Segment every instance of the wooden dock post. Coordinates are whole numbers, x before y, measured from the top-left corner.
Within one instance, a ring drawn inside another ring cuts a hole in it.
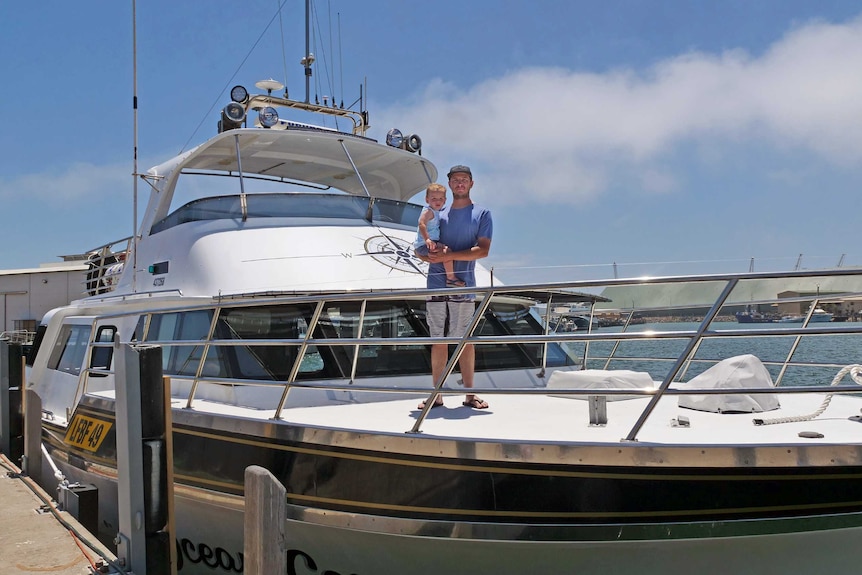
[[[267,575],[287,572],[287,549],[285,539],[286,505],[286,489],[267,469],[257,466],[248,466],[245,471],[244,560],[244,575]]]
[[[24,405],[24,454],[21,467],[23,472],[42,486],[42,458],[41,445],[42,419],[42,405],[40,396],[34,390],[26,390]]]
[[[18,466],[23,455],[23,420],[22,405],[23,361],[22,348],[20,344],[0,340],[0,451]]]
[[[168,484],[168,468],[174,462],[167,460],[166,437],[172,430],[168,428],[169,406],[165,406],[164,380],[162,372],[162,350],[159,346],[122,344],[115,338],[113,355],[116,360],[116,430],[117,446],[119,531],[116,542],[118,559],[138,575],[168,575],[176,572],[172,523],[168,517],[169,499],[173,497],[172,485]]]

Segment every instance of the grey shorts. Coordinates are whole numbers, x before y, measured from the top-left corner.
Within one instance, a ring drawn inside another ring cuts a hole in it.
[[[426,301],[426,320],[429,327],[429,336],[434,337],[441,337],[446,336],[459,337],[465,334],[475,312],[475,301]],[[445,333],[447,314],[449,318],[449,334]]]

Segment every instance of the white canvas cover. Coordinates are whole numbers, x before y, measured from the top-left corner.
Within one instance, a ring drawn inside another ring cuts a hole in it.
[[[628,370],[607,370],[590,369],[577,371],[555,371],[548,380],[548,389],[593,389],[597,390],[596,396],[602,394],[597,391],[606,389],[653,389],[657,386],[648,373]],[[613,401],[646,396],[640,395],[606,395],[607,401]],[[559,397],[587,400],[587,396],[582,395],[555,395]]]
[[[755,355],[747,354],[725,359],[684,384],[673,384],[676,389],[701,389],[724,388],[730,389],[774,387],[770,374],[761,361]],[[774,410],[780,407],[777,395],[769,394],[734,394],[732,395],[698,395],[680,396],[678,406],[686,408],[717,413],[753,413]]]

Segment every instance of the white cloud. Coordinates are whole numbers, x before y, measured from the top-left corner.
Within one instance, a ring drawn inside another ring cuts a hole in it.
[[[811,23],[792,30],[757,58],[740,49],[716,55],[694,52],[666,60],[643,72],[625,69],[596,74],[557,68],[527,68],[462,89],[435,79],[409,101],[383,112],[381,125],[398,125],[390,119],[409,119],[409,130],[420,134],[431,157],[445,165],[468,160],[482,167],[476,174],[484,189],[493,189],[498,202],[517,203],[547,199],[575,202],[598,197],[634,174],[646,193],[670,192],[683,184],[663,166],[672,154],[695,144],[714,148],[707,161],[721,161],[720,146],[743,143],[764,146],[775,151],[801,151],[816,155],[837,166],[854,167],[862,163],[862,76],[857,69],[862,57],[862,18],[843,24]]]
[[[0,178],[0,198],[24,198],[61,203],[89,198],[107,199],[116,197],[122,191],[131,189],[133,184],[131,176],[131,166],[127,164],[98,166],[87,163],[75,163],[60,171],[32,174],[25,174],[20,176]]]
[[[387,110],[375,109],[374,126],[380,132],[393,125],[422,136],[426,152],[443,172],[450,164],[470,162],[482,191],[493,191],[495,204],[578,202],[594,200],[625,186],[627,193],[666,194],[689,188],[686,176],[672,171],[673,154],[689,149],[700,166],[720,171],[737,144],[761,146],[774,151],[812,154],[840,168],[862,165],[862,76],[857,69],[862,57],[862,18],[842,24],[810,23],[792,30],[757,57],[738,49],[716,54],[693,52],[664,60],[645,70],[617,69],[595,74],[558,67],[529,67],[464,88],[435,78],[404,102]],[[106,199],[131,193],[129,164],[97,165],[80,163],[42,174],[0,177],[0,197],[31,198],[57,206],[91,198]],[[156,162],[139,162],[142,170]],[[150,191],[143,185],[143,198]]]

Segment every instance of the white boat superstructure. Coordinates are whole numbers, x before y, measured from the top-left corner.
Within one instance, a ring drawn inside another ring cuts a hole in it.
[[[781,317],[778,321],[782,323],[800,323],[805,321],[812,322],[816,323],[825,322],[831,322],[833,319],[833,314],[821,308],[816,308],[808,315],[789,315]]]

